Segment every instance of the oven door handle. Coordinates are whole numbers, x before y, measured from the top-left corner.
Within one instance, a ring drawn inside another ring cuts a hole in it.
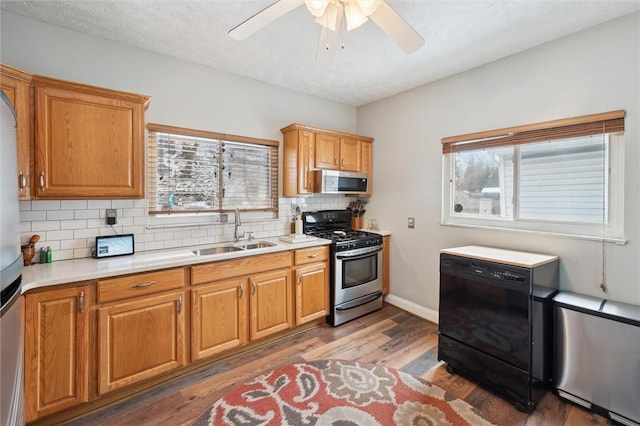
[[[358,307],[371,302],[380,298],[384,295],[379,291],[374,293],[343,304],[341,306],[334,308],[338,311],[344,311]]]
[[[336,259],[341,260],[357,260],[366,258],[373,254],[375,254],[382,251],[382,247],[381,247],[362,253],[358,253],[354,255],[342,255],[338,254],[336,255]]]

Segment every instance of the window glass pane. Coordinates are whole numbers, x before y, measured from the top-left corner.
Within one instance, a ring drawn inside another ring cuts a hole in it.
[[[607,222],[608,174],[607,143],[603,135],[523,145],[520,148],[519,197],[519,216],[523,219],[575,222],[598,223]]]
[[[223,186],[224,196],[223,203],[227,209],[236,207],[247,209],[247,208],[258,209],[271,207],[271,194],[272,176],[271,172],[272,158],[272,151],[269,147],[256,145],[224,142],[223,147]]]
[[[197,136],[192,136],[149,130],[148,177],[149,210],[151,214],[170,211],[220,211],[231,210],[237,207],[244,210],[278,211],[278,146],[271,143],[229,141]]]
[[[218,150],[218,141],[193,137],[164,134],[159,134],[157,138],[157,172],[155,177],[156,191],[155,210],[186,210],[215,209],[219,207],[216,196],[218,188],[218,166],[217,162]]]
[[[489,217],[499,217],[508,218],[513,216],[512,200],[513,188],[513,147],[495,148],[458,152],[453,154],[453,196],[452,215],[471,215]]]

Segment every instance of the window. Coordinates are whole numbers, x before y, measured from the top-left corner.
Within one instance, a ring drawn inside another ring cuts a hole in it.
[[[624,111],[589,116],[443,139],[444,177],[443,224],[483,226],[556,233],[617,240],[622,238],[623,148]]]
[[[278,142],[153,124],[148,124],[148,194],[150,215],[211,213],[230,211],[236,208],[246,211],[278,211]]]

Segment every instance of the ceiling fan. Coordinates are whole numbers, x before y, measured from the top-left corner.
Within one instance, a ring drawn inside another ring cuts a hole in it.
[[[320,42],[328,46],[334,42],[343,24],[343,16],[346,21],[346,30],[350,31],[362,25],[370,19],[400,47],[408,54],[412,53],[421,47],[424,43],[424,39],[396,12],[383,0],[279,0],[246,20],[229,31],[231,37],[238,40],[243,40],[272,22],[304,4],[312,15],[316,17],[316,22],[322,26]]]

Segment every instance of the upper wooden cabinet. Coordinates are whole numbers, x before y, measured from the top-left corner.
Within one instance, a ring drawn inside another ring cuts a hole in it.
[[[67,199],[72,198],[142,198],[144,193],[144,113],[149,101],[148,97],[66,82],[38,76],[33,76],[35,107],[35,191],[37,198]]]
[[[31,189],[33,181],[31,174],[32,146],[32,125],[33,121],[31,111],[31,98],[30,91],[31,75],[14,68],[0,64],[0,87],[11,103],[16,113],[17,126],[16,131],[18,158],[18,176],[16,176],[16,182],[19,188],[19,195],[20,199],[29,199],[31,195]]]
[[[283,150],[283,193],[285,196],[306,195],[313,193],[314,187],[314,181],[312,173],[315,162],[315,135],[313,132],[304,130],[294,130],[284,133]]]
[[[297,124],[293,124],[281,129],[284,141],[283,162],[283,196],[287,197],[313,194],[313,170],[339,170],[364,173],[368,174],[370,180],[372,175],[372,138],[328,130]],[[361,196],[371,196],[371,190],[366,194]]]
[[[355,172],[362,172],[361,163],[361,140],[345,137],[340,137],[340,158],[339,169],[341,170]]]
[[[340,145],[339,136],[320,133],[315,133],[315,161],[314,168],[321,169],[338,170],[339,168]]]

